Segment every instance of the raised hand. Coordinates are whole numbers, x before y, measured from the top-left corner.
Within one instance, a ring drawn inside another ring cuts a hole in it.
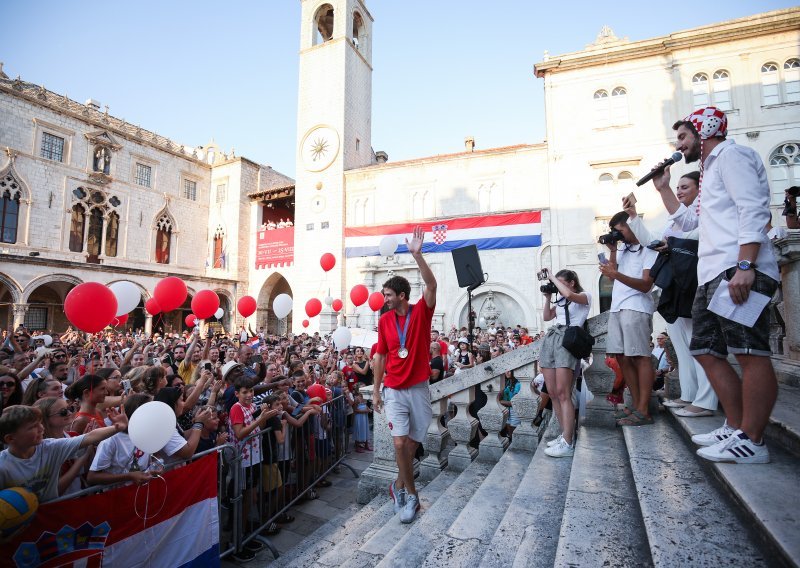
[[[425,233],[421,226],[415,227],[411,241],[407,239],[405,240],[408,250],[412,255],[419,254],[421,251],[424,240]]]

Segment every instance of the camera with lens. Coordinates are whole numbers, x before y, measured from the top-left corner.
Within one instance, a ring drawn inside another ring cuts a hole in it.
[[[598,243],[604,245],[612,245],[624,240],[623,234],[619,230],[615,229],[611,229],[609,233],[601,235],[598,239]]]
[[[557,294],[558,290],[556,286],[552,282],[548,282],[545,284],[540,286],[540,291],[544,294]]]
[[[800,186],[792,186],[786,190],[787,196],[784,201],[784,208],[781,214],[783,216],[797,216],[797,210],[796,201],[794,204],[790,198],[791,197],[797,198],[800,194]]]

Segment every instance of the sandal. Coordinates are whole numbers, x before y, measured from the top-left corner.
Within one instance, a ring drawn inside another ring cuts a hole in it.
[[[636,412],[632,410],[628,407],[624,407],[622,411],[615,414],[614,417],[615,420],[619,420],[627,418]]]
[[[643,416],[639,411],[634,411],[631,415],[626,418],[623,418],[617,421],[617,425],[624,426],[638,426],[649,425],[654,423],[654,419],[650,416]]]

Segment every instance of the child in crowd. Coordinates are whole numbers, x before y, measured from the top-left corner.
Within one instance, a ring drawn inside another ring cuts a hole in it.
[[[369,426],[369,414],[373,411],[367,405],[362,394],[356,390],[354,403],[355,421],[355,432],[354,436],[355,442],[355,452],[360,453],[373,450],[368,444]]]

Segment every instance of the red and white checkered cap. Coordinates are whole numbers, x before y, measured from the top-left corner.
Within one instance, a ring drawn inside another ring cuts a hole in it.
[[[698,133],[701,139],[705,140],[714,137],[726,137],[728,123],[727,118],[724,112],[715,107],[705,107],[695,111],[683,120],[691,122]]]

